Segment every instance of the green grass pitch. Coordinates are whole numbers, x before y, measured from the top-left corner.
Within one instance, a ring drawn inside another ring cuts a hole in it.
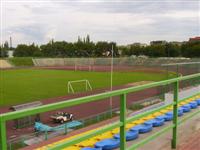
[[[0,70],[0,85],[1,83],[0,92],[0,106],[9,106],[38,100],[60,96],[67,95],[67,82],[73,80],[88,79],[92,85],[93,89],[109,87],[110,85],[110,72],[98,72],[76,71],[53,70],[31,69],[18,69],[14,70]],[[168,75],[159,73],[130,72],[129,72],[113,72],[113,84],[114,86],[118,85],[122,85],[139,81],[159,81],[165,79]],[[81,84],[74,88],[80,90]],[[171,75],[172,77],[176,75]]]

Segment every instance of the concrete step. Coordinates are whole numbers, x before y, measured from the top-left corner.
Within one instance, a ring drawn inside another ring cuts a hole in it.
[[[13,66],[6,60],[1,59],[0,62],[0,69],[9,68],[11,68]]]

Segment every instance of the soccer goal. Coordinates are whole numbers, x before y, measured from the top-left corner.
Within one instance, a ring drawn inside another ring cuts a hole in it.
[[[83,87],[85,91],[92,91],[92,87],[89,81],[90,80],[84,79],[82,80],[80,80],[68,81],[67,87],[68,89],[68,93],[75,93],[77,90],[78,88],[80,90],[81,85]]]
[[[74,66],[74,70],[77,71],[92,71],[93,69],[94,68],[90,65],[85,65],[77,64]]]

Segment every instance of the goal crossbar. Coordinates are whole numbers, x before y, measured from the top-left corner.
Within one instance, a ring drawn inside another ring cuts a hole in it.
[[[94,68],[90,65],[84,65],[80,64],[79,66],[79,64],[75,64],[74,69],[76,71],[81,70],[85,70],[92,71],[92,68]]]

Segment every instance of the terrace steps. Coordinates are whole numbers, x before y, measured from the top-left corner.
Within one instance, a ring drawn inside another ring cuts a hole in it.
[[[12,68],[12,65],[6,60],[1,59],[0,62],[0,69],[11,68]]]

